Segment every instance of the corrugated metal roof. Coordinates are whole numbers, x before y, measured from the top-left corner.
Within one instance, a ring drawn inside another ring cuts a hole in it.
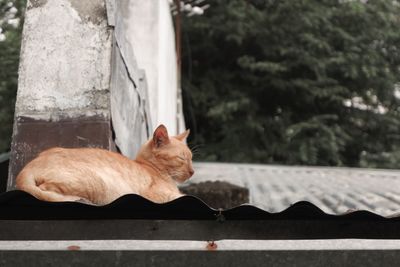
[[[22,191],[10,191],[0,195],[0,240],[71,240],[110,239],[165,240],[211,240],[234,239],[317,239],[342,238],[395,239],[400,239],[399,227],[400,223],[400,217],[386,218],[367,211],[357,211],[341,215],[328,215],[314,205],[308,202],[298,202],[281,212],[277,213],[269,213],[251,205],[242,205],[231,209],[223,210],[212,209],[199,199],[192,196],[184,196],[168,203],[160,204],[154,203],[138,195],[126,195],[105,206],[96,206],[73,202],[47,202],[41,201]]]
[[[367,210],[385,216],[400,212],[400,170],[390,170],[322,167],[300,167],[269,165],[222,163],[206,163],[196,162],[194,166],[196,173],[188,183],[196,183],[206,181],[226,181],[233,184],[249,188],[251,204],[270,212],[279,212],[298,201],[309,201],[328,213],[338,214],[354,210]]]

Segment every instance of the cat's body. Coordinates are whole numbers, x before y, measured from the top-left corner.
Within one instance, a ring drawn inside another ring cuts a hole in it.
[[[175,183],[184,181],[192,176],[193,172],[191,160],[192,155],[189,149],[183,141],[189,133],[188,131],[175,137],[169,137],[166,128],[161,125],[156,130],[152,139],[143,145],[134,161],[120,154],[101,149],[89,148],[77,148],[73,149],[57,148],[52,148],[43,152],[36,158],[25,166],[16,179],[17,188],[25,191],[42,200],[49,201],[82,201],[100,205],[109,203],[125,194],[137,194],[157,203],[167,202],[182,196]]]

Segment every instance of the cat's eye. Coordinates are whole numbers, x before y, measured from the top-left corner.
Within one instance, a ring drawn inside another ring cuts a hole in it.
[[[186,159],[185,158],[181,156],[177,156],[178,159],[185,161]]]

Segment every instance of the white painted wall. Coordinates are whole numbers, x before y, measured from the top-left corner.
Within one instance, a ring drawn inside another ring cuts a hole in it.
[[[170,12],[169,5],[167,0],[131,0],[129,3],[129,19],[125,22],[126,32],[129,34],[125,37],[132,45],[137,62],[138,67],[145,70],[147,79],[150,104],[150,111],[152,119],[153,128],[157,127],[161,123],[167,126],[170,134],[177,134],[177,68],[175,46],[175,37],[172,19]]]
[[[177,92],[178,88],[177,79],[177,66],[175,42],[175,36],[169,5],[167,0],[160,0],[158,12],[159,22],[158,32],[159,38],[158,42],[159,46],[158,63],[158,107],[159,111],[158,116],[158,122],[161,123],[165,121],[169,131],[173,134],[177,134]]]

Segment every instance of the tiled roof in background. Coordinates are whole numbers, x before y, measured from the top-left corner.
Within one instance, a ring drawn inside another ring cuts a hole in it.
[[[313,203],[327,213],[338,214],[354,210],[367,210],[385,216],[389,216],[400,212],[400,170],[359,169],[355,168],[309,167],[300,167],[267,165],[224,163],[205,163],[195,162],[195,175],[187,183],[197,183],[205,181],[224,181],[249,188],[251,204],[270,212],[280,212],[296,202],[303,200]]]

